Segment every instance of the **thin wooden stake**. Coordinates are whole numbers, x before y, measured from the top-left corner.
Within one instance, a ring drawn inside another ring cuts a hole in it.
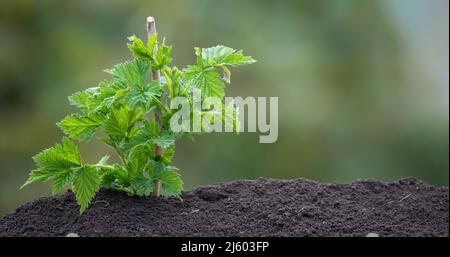
[[[149,16],[148,18],[147,16],[146,28],[148,36],[149,39],[155,35],[156,33],[156,25],[155,18],[151,16]],[[158,106],[155,110],[155,119],[160,128],[161,132],[164,129],[162,117],[162,111],[160,107]],[[158,161],[159,160],[163,157],[164,153],[164,149],[156,145],[155,148],[155,157]],[[160,192],[161,184],[159,180],[155,182],[153,194],[151,195],[158,197],[160,196]],[[160,70],[154,69],[156,70],[152,70],[151,79],[153,80],[160,81]],[[153,50],[153,52],[154,56],[156,54],[158,47],[156,43]]]

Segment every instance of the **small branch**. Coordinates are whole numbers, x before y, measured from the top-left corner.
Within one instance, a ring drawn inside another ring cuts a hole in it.
[[[169,110],[157,97],[153,97],[153,100],[157,103],[159,107],[164,109],[165,112],[169,112]]]
[[[156,33],[156,22],[154,17],[150,16],[148,18],[147,16],[146,28],[148,36],[149,39],[155,35]],[[158,107],[155,110],[155,119],[159,126],[160,127],[160,131],[163,131],[163,124],[162,111],[160,106],[156,106]],[[155,158],[158,160],[162,158],[164,154],[164,149],[156,145],[155,150]],[[153,193],[153,195],[157,197],[160,195],[160,191],[161,185],[160,181],[155,181],[155,185]],[[160,70],[154,69],[156,70],[152,70],[151,79],[159,82],[160,80]],[[155,55],[158,47],[156,43],[153,50],[153,54]]]
[[[399,201],[400,202],[407,199],[408,198],[412,195],[411,193],[401,198]]]

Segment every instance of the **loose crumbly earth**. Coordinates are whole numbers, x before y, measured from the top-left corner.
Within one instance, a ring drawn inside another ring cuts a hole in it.
[[[449,187],[434,187],[413,178],[407,178],[396,182],[384,183],[376,181],[361,181],[348,184],[325,184],[307,180],[281,180],[263,179],[239,181],[200,188],[182,193],[182,201],[176,198],[130,197],[123,193],[104,190],[100,191],[85,214],[80,216],[72,191],[54,197],[45,197],[24,205],[0,220],[0,236],[65,236],[70,233],[76,233],[81,236],[365,236],[371,232],[382,236],[449,236]]]

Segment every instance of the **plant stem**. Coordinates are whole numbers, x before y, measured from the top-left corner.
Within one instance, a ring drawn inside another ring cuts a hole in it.
[[[98,168],[100,168],[112,170],[114,169],[114,166],[110,165],[97,164],[93,165]]]
[[[122,163],[126,168],[127,166],[126,158],[124,158],[123,153],[119,146],[118,146],[116,142],[114,145],[114,148]]]
[[[155,35],[156,33],[156,25],[155,18],[151,16],[149,16],[148,18],[147,16],[146,28],[148,36],[149,39]],[[155,110],[155,119],[158,124],[160,128],[161,133],[164,129],[162,115],[162,111],[160,106],[157,106]],[[155,160],[159,160],[163,157],[164,153],[164,149],[156,145],[155,150]],[[161,194],[160,193],[161,184],[159,180],[156,180],[154,188],[153,195],[157,197]],[[160,80],[160,70],[156,69],[152,70],[151,79],[159,82]],[[157,51],[157,45],[156,43],[153,50],[153,54],[155,55]]]
[[[164,108],[162,109],[166,112],[169,112],[169,110],[157,97],[153,97],[153,100],[157,103],[159,108]]]

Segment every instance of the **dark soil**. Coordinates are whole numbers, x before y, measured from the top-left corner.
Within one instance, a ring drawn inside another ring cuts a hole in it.
[[[263,179],[248,181],[240,181],[195,189],[184,193],[181,200],[174,198],[146,198],[130,197],[123,193],[104,190],[100,191],[85,214],[80,216],[72,192],[52,197],[45,197],[24,205],[0,220],[0,236],[65,236],[69,233],[76,233],[82,236],[365,236],[370,233],[376,233],[380,236],[449,236],[449,187],[433,187],[413,178],[408,178],[396,182],[386,183],[375,181],[364,181],[347,184],[326,184],[305,180],[279,180]]]

